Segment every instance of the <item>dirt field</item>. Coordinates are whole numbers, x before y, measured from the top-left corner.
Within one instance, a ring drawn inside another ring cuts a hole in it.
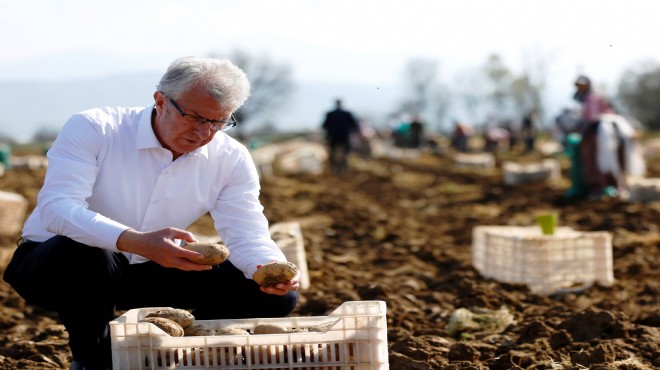
[[[382,300],[386,302],[390,369],[398,370],[445,369],[660,369],[660,229],[660,202],[641,204],[614,199],[566,203],[562,195],[569,185],[566,179],[567,160],[562,158],[564,181],[505,186],[499,164],[494,170],[460,168],[447,156],[426,154],[418,158],[405,160],[385,159],[357,160],[350,176],[335,177],[327,175],[278,175],[263,180],[262,199],[270,223],[297,220],[302,226],[312,287],[303,292],[294,316],[325,315],[347,300]],[[533,215],[542,210],[558,210],[560,224],[582,231],[607,231],[613,233],[614,284],[608,287],[597,284],[583,291],[545,296],[533,294],[523,285],[502,283],[482,277],[471,265],[472,228],[479,225],[534,225]],[[66,344],[66,333],[53,314],[27,305],[4,282],[0,283],[0,369],[67,369],[71,357]],[[507,309],[515,321],[501,332],[465,330],[451,337],[446,327],[453,312],[457,309]],[[0,189],[25,194],[33,208],[44,170],[13,170],[0,177]],[[2,271],[17,235],[0,238]],[[212,233],[208,219],[199,220],[190,230],[205,234]],[[650,163],[649,177],[660,177],[660,168]]]

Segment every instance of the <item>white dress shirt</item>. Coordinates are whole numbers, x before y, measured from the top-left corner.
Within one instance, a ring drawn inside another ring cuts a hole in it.
[[[260,185],[255,165],[246,147],[223,132],[218,132],[210,143],[173,161],[172,153],[160,145],[150,124],[153,105],[145,108],[102,108],[88,110],[74,115],[66,122],[48,153],[48,168],[43,186],[38,196],[38,204],[27,220],[22,233],[23,238],[34,241],[44,241],[55,235],[63,235],[84,244],[118,252],[116,243],[121,233],[129,228],[146,232],[168,227],[184,229],[209,211],[219,236],[231,251],[229,260],[250,279],[258,264],[264,264],[272,260],[287,260],[271,238],[259,198]],[[132,264],[147,261],[141,256],[123,252]]]

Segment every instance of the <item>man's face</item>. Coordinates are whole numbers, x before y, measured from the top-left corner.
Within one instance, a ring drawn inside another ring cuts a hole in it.
[[[588,91],[589,87],[589,85],[580,83],[576,83],[575,85],[578,92],[584,92]]]
[[[201,87],[196,87],[177,97],[169,97],[158,91],[154,95],[155,100],[156,116],[154,123],[154,130],[158,139],[164,147],[172,151],[174,158],[203,146],[210,142],[216,133],[208,122],[200,124],[199,118],[205,118],[209,120],[229,120],[232,113],[223,111],[213,97]],[[177,105],[184,113],[185,117],[173,106]],[[170,99],[175,99],[174,105]]]

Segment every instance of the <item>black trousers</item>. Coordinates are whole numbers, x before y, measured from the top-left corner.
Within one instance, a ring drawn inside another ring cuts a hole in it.
[[[24,242],[17,249],[4,274],[4,278],[28,303],[56,312],[69,334],[69,343],[74,359],[90,369],[104,369],[112,367],[111,360],[110,335],[108,323],[116,317],[115,311],[141,307],[171,307],[191,309],[196,319],[225,319],[287,316],[298,303],[298,292],[291,292],[284,296],[269,295],[261,292],[258,285],[227,261],[208,271],[184,271],[172,268],[166,268],[152,262],[130,264],[123,254],[84,245],[62,236],[56,236],[44,242]]]

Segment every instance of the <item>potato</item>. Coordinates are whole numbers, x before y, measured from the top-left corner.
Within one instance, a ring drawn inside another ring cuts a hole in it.
[[[191,313],[183,309],[173,308],[164,308],[148,314],[144,317],[160,317],[169,319],[175,322],[180,325],[184,329],[190,326],[193,322],[195,318]]]
[[[290,329],[289,328],[288,333],[300,333],[309,332],[309,330],[304,328],[296,328],[292,329]]]
[[[139,321],[143,322],[147,322],[155,325],[166,333],[171,336],[178,337],[182,337],[184,334],[184,330],[179,324],[172,320],[166,318],[160,317],[146,317]]]
[[[249,335],[249,332],[243,329],[231,327],[229,328],[221,328],[216,330],[216,335]]]
[[[319,332],[324,333],[326,332],[336,324],[339,322],[339,319],[336,320],[327,322],[308,327],[308,331],[311,332]]]
[[[253,333],[256,334],[274,334],[285,333],[290,332],[288,328],[284,326],[276,324],[259,324],[254,328]]]
[[[189,258],[189,260],[195,263],[214,266],[224,262],[229,257],[230,253],[227,247],[222,244],[203,242],[191,242],[184,245],[181,247],[200,253],[205,257],[202,259]]]
[[[184,336],[212,336],[216,334],[216,331],[212,329],[196,324],[197,325],[192,325],[184,329]]]
[[[272,262],[264,265],[255,272],[253,276],[253,280],[263,287],[270,287],[280,283],[285,283],[297,275],[299,270],[296,265],[290,262]]]

